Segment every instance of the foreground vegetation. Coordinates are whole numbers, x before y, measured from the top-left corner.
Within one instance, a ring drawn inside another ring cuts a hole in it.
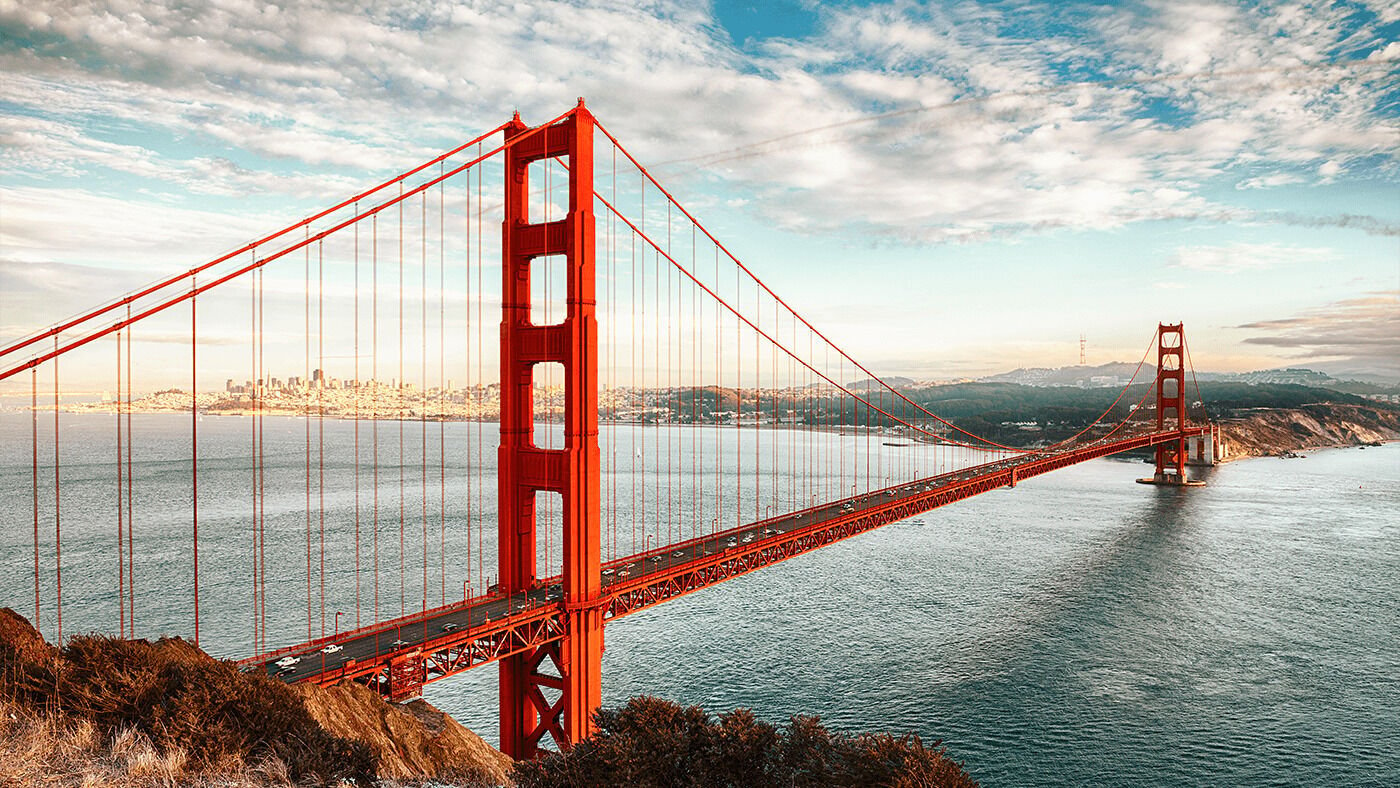
[[[100,636],[74,636],[60,650],[46,644],[21,616],[0,609],[0,694],[9,716],[0,781],[21,784],[72,782],[76,784],[196,784],[207,781],[257,784],[373,782],[377,760],[363,743],[330,735],[312,719],[295,690],[264,675],[240,673],[232,663],[216,661],[182,640],[130,641]],[[43,780],[32,770],[48,769]]]
[[[977,785],[960,764],[949,759],[938,741],[926,746],[917,736],[894,737],[882,734],[847,735],[827,730],[816,718],[797,716],[780,728],[756,719],[750,710],[742,709],[712,717],[699,707],[686,707],[656,698],[640,697],[617,710],[598,712],[599,733],[569,751],[517,766],[517,784],[523,788],[556,788],[610,785],[676,788],[722,786],[733,788],[845,786],[888,786],[892,788],[963,788]]]
[[[261,673],[244,673],[179,639],[132,640],[78,635],[59,648],[47,644],[21,615],[0,608],[0,785],[103,786],[220,786],[236,788],[290,785],[395,785],[382,766],[415,753],[420,761],[443,747],[462,749],[461,740],[428,739],[406,714],[362,688],[292,688]],[[957,788],[976,785],[936,742],[927,746],[916,737],[828,732],[815,718],[796,717],[780,728],[758,720],[746,709],[712,717],[702,710],[651,698],[637,698],[619,710],[599,712],[600,732],[568,753],[516,765],[514,779],[520,786],[871,786]],[[473,752],[437,762],[410,779],[417,784],[472,786],[509,784],[509,760],[490,750],[505,768],[490,769],[491,759]],[[376,718],[388,719],[389,738],[381,742]]]

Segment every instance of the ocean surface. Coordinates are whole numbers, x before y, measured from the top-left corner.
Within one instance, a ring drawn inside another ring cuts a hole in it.
[[[863,535],[612,623],[606,630],[604,701],[611,706],[643,693],[720,711],[743,706],[778,724],[795,714],[817,715],[836,730],[907,732],[938,740],[986,786],[1400,785],[1400,443],[1380,448],[1311,451],[1306,459],[1250,459],[1202,471],[1207,487],[1177,490],[1133,484],[1148,466],[1118,459],[1085,463]],[[138,635],[188,632],[188,415],[137,415]],[[63,415],[64,632],[117,629],[112,415]],[[203,646],[224,657],[245,654],[249,615],[247,418],[207,418],[200,424]],[[12,410],[0,416],[0,604],[34,615],[30,418]],[[268,550],[304,551],[303,420],[269,417]],[[496,737],[495,668],[490,666],[428,686],[426,698],[490,740]],[[269,568],[269,637],[274,646],[306,634],[305,582],[294,562]],[[54,636],[51,459],[41,458],[41,612],[45,634]],[[448,448],[445,483],[484,492],[472,517],[491,519],[482,507],[495,485],[469,455]],[[328,551],[343,550],[356,506],[353,494],[337,481],[328,485]],[[395,473],[380,486],[397,551],[400,480]],[[401,598],[423,595],[385,579],[382,605],[396,615]],[[332,447],[348,438],[351,423],[326,421]],[[347,629],[355,597],[329,600]],[[447,445],[461,442],[474,425],[445,425]],[[461,584],[464,574],[455,567],[426,585]],[[448,529],[448,555],[460,565],[465,548]],[[424,508],[410,472],[408,511]],[[331,586],[354,571],[333,560]],[[397,452],[397,427],[380,427]],[[414,575],[415,543],[410,542],[405,563]],[[333,448],[327,459],[334,466],[345,458]]]

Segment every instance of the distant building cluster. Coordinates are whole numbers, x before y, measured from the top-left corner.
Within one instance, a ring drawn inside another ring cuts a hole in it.
[[[333,390],[364,388],[380,388],[386,385],[374,380],[363,381],[353,380],[343,380],[325,375],[322,369],[314,369],[309,380],[300,376],[289,376],[285,381],[276,377],[255,380],[246,380],[239,385],[232,377],[226,380],[225,393],[236,395],[260,396],[272,393],[299,392],[318,389]],[[407,381],[401,386],[395,377],[386,386],[391,389],[416,390],[416,385]],[[453,381],[449,379],[444,389],[453,390]],[[436,386],[431,391],[440,390]]]

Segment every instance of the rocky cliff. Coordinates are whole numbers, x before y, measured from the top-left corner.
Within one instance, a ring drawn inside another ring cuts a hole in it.
[[[368,688],[353,682],[330,687],[303,684],[295,686],[312,717],[326,730],[336,736],[364,742],[378,758],[378,775],[383,778],[418,779],[429,776],[458,785],[510,785],[513,761],[446,714],[421,699],[402,705],[388,704]]]
[[[1262,456],[1320,448],[1363,445],[1400,439],[1400,410],[1378,406],[1331,403],[1319,403],[1286,409],[1265,408],[1239,411],[1218,419],[1233,457]]]

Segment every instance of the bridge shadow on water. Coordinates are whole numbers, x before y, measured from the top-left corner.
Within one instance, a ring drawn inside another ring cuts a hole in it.
[[[1107,538],[1059,566],[1046,569],[1055,573],[1027,588],[1023,597],[999,619],[997,629],[978,635],[976,648],[982,655],[1000,657],[1008,666],[1016,664],[1018,656],[1034,653],[1044,647],[1046,637],[1062,633],[1089,613],[1107,629],[1113,622],[1105,603],[1134,603],[1139,606],[1171,603],[1170,590],[1180,579],[1181,558],[1190,552],[1195,529],[1193,515],[1197,490],[1162,486],[1143,486],[1144,498],[1141,506],[1123,513]]]
[[[922,678],[934,680],[927,689],[933,717],[923,727],[949,739],[957,757],[966,758],[975,775],[996,784],[1054,771],[1064,775],[1065,784],[1078,784],[1115,771],[1097,767],[1092,744],[1128,734],[1112,725],[1125,717],[1114,710],[1128,704],[1147,709],[1165,702],[1182,675],[1181,663],[1192,659],[1190,646],[1173,627],[1173,603],[1199,570],[1191,554],[1199,534],[1193,515],[1201,489],[1143,486],[1140,504],[1121,511],[1116,523],[1102,528],[1106,537],[1089,546],[1072,548],[1054,564],[1032,572],[1021,590],[1003,598],[1008,604],[947,645],[950,649],[926,656]],[[1028,770],[1009,774],[978,773],[979,756],[994,751],[1000,764],[1025,759]],[[1210,476],[1193,468],[1196,479]]]

